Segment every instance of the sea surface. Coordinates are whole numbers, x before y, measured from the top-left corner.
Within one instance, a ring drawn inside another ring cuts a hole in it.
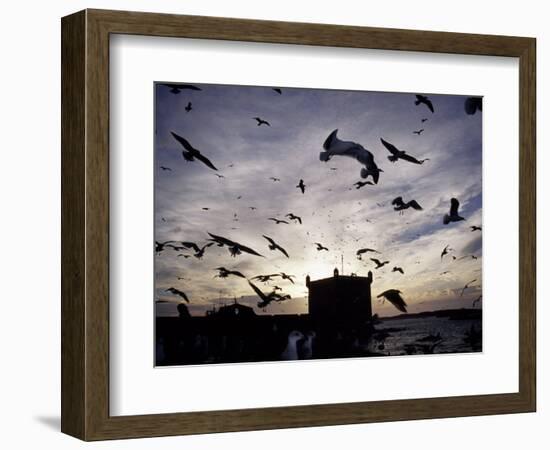
[[[456,319],[445,317],[426,316],[428,317],[418,317],[398,319],[383,319],[375,326],[376,330],[372,344],[373,351],[388,355],[420,354],[435,353],[454,353],[477,352],[482,351],[482,318]]]

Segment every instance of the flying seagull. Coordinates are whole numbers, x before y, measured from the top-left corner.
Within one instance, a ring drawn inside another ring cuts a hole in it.
[[[267,275],[259,275],[252,278],[254,280],[258,280],[264,283],[271,281],[271,279],[277,277],[281,275],[279,274],[269,274]]]
[[[365,186],[366,185],[374,185],[374,183],[370,181],[359,181],[355,183],[354,182],[354,187],[355,185],[356,189],[359,189]]]
[[[170,92],[174,94],[178,94],[183,90],[190,90],[201,91],[202,89],[196,86],[189,84],[178,84],[162,83],[162,85],[171,88]]]
[[[362,254],[370,252],[377,253],[381,253],[373,249],[369,248],[363,248],[356,251],[356,256],[358,256],[358,259],[362,259],[361,256]]]
[[[452,251],[452,249],[448,248],[451,246],[447,245],[446,245],[441,254],[441,259],[442,261],[443,257],[449,253],[449,251]]]
[[[288,258],[289,258],[289,256],[286,250],[275,242],[272,238],[268,237],[269,236],[261,235],[270,243],[269,245],[269,249],[275,251],[275,250],[279,250],[282,253]]]
[[[218,170],[212,163],[209,159],[202,155],[200,151],[191,146],[191,144],[184,138],[173,132],[171,132],[172,136],[185,148],[182,150],[182,154],[183,158],[187,161],[194,161],[195,158],[210,168],[217,171]]]
[[[391,289],[385,291],[377,296],[377,298],[383,297],[391,303],[395,307],[400,311],[406,313],[407,309],[406,310],[407,304],[401,296],[401,291],[395,289]]]
[[[321,152],[319,156],[321,161],[327,162],[334,156],[343,156],[352,157],[365,166],[360,172],[361,178],[366,179],[369,175],[372,176],[373,182],[377,185],[380,174],[383,170],[378,168],[374,160],[373,154],[361,145],[351,141],[343,141],[337,138],[337,134],[338,130],[336,129],[328,136],[323,145],[325,151]]]
[[[301,224],[302,224],[302,220],[301,217],[297,216],[292,213],[289,213],[284,217],[288,217],[291,221],[292,220],[299,222]]]
[[[231,256],[235,257],[240,254],[244,252],[244,253],[248,253],[253,255],[263,257],[263,256],[251,248],[243,245],[239,243],[223,237],[210,233],[208,233],[211,238],[210,241],[214,242],[220,247],[227,246],[231,255]]]
[[[375,269],[378,269],[389,263],[389,261],[386,261],[382,262],[379,260],[375,258],[370,258],[370,260],[374,262],[376,265]]]
[[[476,281],[477,281],[477,279],[473,279],[475,280],[472,280],[467,283],[466,283],[461,292],[460,296],[463,296],[465,290],[469,287],[470,287],[470,284]]]
[[[459,203],[458,199],[452,197],[451,201],[451,205],[449,214],[445,214],[443,220],[443,224],[446,225],[450,223],[451,222],[455,222],[463,220],[465,220],[464,218],[458,215]]]
[[[294,283],[293,278],[295,278],[295,276],[293,275],[289,275],[283,272],[282,272],[278,275],[280,275],[282,279],[290,281],[293,285]]]
[[[262,300],[256,305],[260,308],[264,308],[267,306],[273,301],[279,302],[290,299],[292,297],[289,295],[283,295],[278,293],[274,290],[268,294],[263,293],[257,286],[250,281],[248,281],[250,286],[260,298]]]
[[[171,241],[161,242],[155,241],[155,252],[158,253],[162,252],[164,249],[164,247],[173,242],[175,241]]]
[[[218,267],[214,270],[217,270],[219,273],[214,277],[225,278],[226,278],[231,275],[243,278],[246,278],[241,272],[233,270],[229,270],[224,267]]]
[[[270,177],[270,181],[271,180],[274,182],[279,182],[280,180],[280,178],[272,177]]]
[[[282,95],[282,90],[279,88],[273,88],[271,89],[280,95]]]
[[[277,225],[281,223],[288,224],[289,224],[289,222],[275,218],[268,218],[268,220],[274,221]]]
[[[392,154],[388,156],[388,160],[392,162],[396,162],[400,159],[416,164],[422,164],[430,159],[427,158],[420,160],[408,154],[404,151],[400,150],[392,144],[388,142],[381,138],[381,142],[387,149],[390,153]]]
[[[184,247],[188,249],[192,249],[196,252],[199,252],[200,250],[200,249],[197,244],[193,242],[183,241],[179,243]]]
[[[477,231],[482,231],[482,227],[480,226],[470,226],[470,228],[472,232]]]
[[[177,295],[184,299],[188,304],[189,302],[189,300],[186,294],[182,291],[176,288],[172,287],[166,289],[166,292],[169,292],[175,295]]]
[[[399,273],[404,274],[404,272],[402,268],[400,267],[394,266],[392,270],[392,272],[401,272]]]
[[[160,168],[164,171],[171,171],[173,170],[169,167],[164,166],[160,166]]]
[[[412,134],[415,134],[420,136],[422,133],[423,131],[424,133],[424,129],[420,129],[412,132],[414,133]]]
[[[429,120],[428,119],[428,118],[423,118],[422,117],[421,122],[424,123]]]
[[[394,210],[402,212],[402,211],[407,209],[411,207],[416,210],[421,210],[423,209],[417,201],[413,199],[408,202],[404,202],[401,196],[399,196],[392,201],[392,205],[394,205]]]
[[[482,98],[480,97],[469,97],[465,100],[464,105],[464,107],[466,114],[470,115],[474,115],[478,111],[482,112]]]
[[[424,104],[425,104],[432,113],[434,113],[434,108],[432,103],[427,96],[416,94],[416,96],[415,105]]]
[[[305,189],[306,185],[304,183],[303,179],[300,179],[298,185],[295,187],[300,189],[303,195],[305,193]]]
[[[190,102],[188,102],[187,107],[186,105],[185,110],[187,113],[191,111],[192,109],[192,103]]]
[[[257,126],[261,126],[263,124],[270,126],[270,123],[265,120],[262,119],[258,117],[254,117],[253,119],[257,121]]]
[[[324,251],[329,251],[329,249],[321,244],[321,243],[316,242],[314,243],[317,247],[316,249],[319,251],[326,250]]]
[[[203,256],[206,249],[214,244],[215,243],[211,242],[206,244],[196,252],[193,256],[197,258],[198,259],[202,259]]]

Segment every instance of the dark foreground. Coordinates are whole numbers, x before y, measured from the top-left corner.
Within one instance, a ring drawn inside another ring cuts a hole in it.
[[[462,309],[413,314],[404,314],[400,316],[358,323],[351,320],[345,323],[314,323],[307,314],[299,315],[212,317],[157,317],[156,322],[156,365],[160,366],[312,359],[405,355],[420,354],[481,352],[482,348],[482,310]]]

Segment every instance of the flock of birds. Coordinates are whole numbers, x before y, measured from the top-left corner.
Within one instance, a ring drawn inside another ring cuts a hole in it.
[[[340,140],[337,128],[328,135],[322,146],[323,150],[319,155],[319,160],[326,163],[337,157],[353,158],[362,166],[359,173],[362,180],[352,184],[356,189],[376,185],[381,181],[383,170],[377,166],[373,153],[360,144],[352,141]],[[202,259],[208,250],[214,247],[226,248],[232,257],[246,254],[265,259],[261,249],[255,249],[250,246],[224,236],[214,234],[207,231],[208,237],[204,243],[172,240],[155,242],[155,250],[158,256],[168,249],[175,251],[178,257]],[[293,276],[282,271],[269,274],[249,276],[240,271],[221,267],[215,268],[216,277],[223,279],[230,277],[242,278],[259,299],[257,306],[263,309],[275,302],[283,302],[293,298],[288,294],[284,294],[280,286],[271,286],[271,291],[265,292],[257,286],[256,282],[267,284],[276,279],[294,284]],[[224,178],[215,162],[210,159],[191,144],[186,138],[171,130],[172,137],[180,146],[182,157],[186,162],[199,162],[214,172],[218,178]],[[393,163],[400,162],[419,165],[427,163],[429,158],[420,159],[400,149],[385,139],[380,138],[381,144],[389,153],[388,160]],[[383,302],[388,301],[400,312],[407,312],[407,304],[400,289],[389,289],[376,296]],[[422,205],[415,199],[405,199],[400,195],[391,201],[392,209],[402,215],[408,210],[423,211]],[[457,198],[450,198],[449,212],[442,217],[442,224],[446,226],[466,219],[459,213],[460,203]],[[265,219],[277,225],[303,225],[303,217],[290,212],[282,216]],[[280,253],[286,258],[291,258],[288,250],[272,236],[260,234],[265,241],[267,250]],[[202,91],[199,87],[188,84],[175,84],[165,83],[161,84],[176,96],[185,90]],[[464,109],[467,114],[471,115],[482,109],[481,99],[472,97],[465,100]],[[432,100],[426,95],[415,95],[415,106],[424,105],[433,115],[436,111]],[[180,289],[172,286],[164,290],[188,303],[190,297]],[[380,251],[370,248],[361,248],[356,251],[357,260],[363,260],[363,256],[369,253],[381,255]],[[389,264],[389,260],[370,257],[376,271]],[[307,185],[304,179],[299,179],[295,187],[302,195],[306,195]],[[270,122],[260,117],[253,117],[257,127],[271,127]],[[321,242],[312,242],[318,252],[330,252],[329,247]],[[400,266],[394,264],[391,271],[405,275],[405,270]],[[441,260],[453,251],[448,244],[441,253]],[[460,296],[477,280],[475,279],[465,285],[461,292]],[[188,102],[185,108],[187,114],[193,110],[192,102]],[[172,167],[160,166],[161,172],[172,172]],[[283,95],[283,90],[279,88],[271,88],[277,95]],[[425,128],[412,131],[416,136],[421,136]],[[281,179],[273,176],[268,178],[274,183],[279,183]],[[471,225],[471,231],[481,231],[481,226]],[[238,222],[240,217],[234,212],[233,221]],[[473,308],[480,302],[481,296],[473,302]],[[430,119],[422,118],[420,123],[424,124]],[[249,206],[250,211],[256,211],[257,207]],[[451,255],[456,260],[461,260],[457,255]],[[206,212],[210,208],[202,207]],[[478,258],[474,255],[468,256],[472,258]],[[329,170],[336,171],[334,166]]]

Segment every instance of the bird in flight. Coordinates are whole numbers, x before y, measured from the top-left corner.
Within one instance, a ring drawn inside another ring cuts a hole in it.
[[[376,265],[375,269],[377,269],[381,268],[385,265],[389,263],[389,261],[386,261],[382,262],[379,260],[375,258],[370,258],[370,260],[374,262]]]
[[[173,242],[175,241],[171,241],[161,242],[155,241],[155,252],[158,253],[162,252],[164,249],[164,247]]]
[[[257,121],[257,126],[261,126],[263,124],[270,126],[270,123],[265,120],[262,119],[258,117],[254,117],[253,119]]]
[[[199,252],[200,250],[200,249],[196,243],[187,241],[183,241],[179,243],[183,246],[183,247],[188,249],[192,249],[196,252]]]
[[[422,117],[421,122],[424,123],[429,120],[428,119],[428,118],[423,118]]]
[[[475,308],[476,304],[480,303],[481,299],[482,299],[482,295],[479,296],[479,297],[475,299],[472,303],[472,308]]]
[[[275,242],[272,238],[268,237],[269,236],[261,235],[270,243],[269,245],[269,249],[275,251],[275,250],[279,250],[282,253],[288,258],[289,258],[289,256],[286,250]]]
[[[188,114],[193,108],[192,107],[192,103],[190,102],[189,101],[185,108],[185,110]]]
[[[246,279],[246,278],[241,272],[233,270],[229,270],[224,267],[219,267],[215,269],[219,272],[215,277],[223,278],[227,278],[231,275]]]
[[[178,94],[183,90],[190,90],[201,91],[202,89],[196,86],[189,84],[178,84],[162,83],[162,85],[171,88],[170,92],[174,94]]]
[[[231,255],[231,256],[235,257],[239,255],[244,252],[244,253],[248,253],[257,256],[263,257],[263,256],[251,248],[243,245],[239,243],[223,237],[210,233],[208,233],[211,238],[210,241],[214,242],[220,247],[227,246]]]
[[[303,195],[305,192],[306,185],[304,183],[303,179],[300,179],[298,185],[297,184],[296,188],[299,188],[301,191]]]
[[[260,308],[264,308],[274,301],[277,302],[281,302],[292,298],[290,295],[283,295],[276,292],[276,289],[268,294],[263,293],[257,286],[250,281],[248,281],[249,285],[260,298],[262,300],[256,305]]]
[[[273,88],[271,89],[280,95],[282,95],[282,90],[279,88]]]
[[[290,281],[293,285],[294,283],[293,278],[295,278],[295,276],[293,275],[289,275],[283,272],[282,272],[278,275],[280,275],[282,279]]]
[[[374,185],[374,183],[370,181],[359,181],[355,183],[354,182],[354,187],[355,185],[356,189],[359,189],[365,186],[366,185]]]
[[[164,166],[160,166],[161,170],[166,171],[171,171],[173,170],[169,167]]]
[[[188,303],[189,303],[189,300],[186,294],[182,291],[176,288],[172,287],[166,289],[166,292],[169,292],[182,298]]]
[[[321,244],[322,243],[315,242],[316,247],[317,251],[323,251],[321,250],[329,251],[329,249]]]
[[[401,296],[401,291],[394,289],[390,289],[383,292],[376,297],[381,298],[382,297],[390,302],[397,309],[402,312],[407,313],[407,304]]]
[[[465,285],[462,289],[460,296],[464,296],[463,295],[466,289],[470,287],[470,283],[471,284],[476,281],[477,281],[477,279],[473,279],[475,280],[472,280],[465,284]]]
[[[452,250],[450,247],[450,245],[446,245],[442,252],[441,253],[441,259],[442,261],[443,257],[449,253],[449,251],[453,251]]]
[[[401,212],[411,207],[416,210],[423,210],[423,209],[417,201],[413,199],[408,202],[404,202],[401,196],[399,196],[392,201],[392,205],[394,205],[394,209],[395,211],[399,211]]]
[[[202,155],[200,151],[196,149],[184,138],[173,132],[171,132],[172,136],[185,148],[182,150],[182,154],[183,158],[187,161],[194,161],[195,158],[210,168],[217,171],[218,170],[212,163],[209,159]]]
[[[445,272],[441,272],[440,275],[440,276],[445,275],[450,273],[450,271],[443,271]]]
[[[482,231],[482,227],[480,226],[470,226],[471,232],[478,231]]]
[[[274,182],[279,182],[280,180],[280,178],[272,177],[268,178]]]
[[[356,251],[356,255],[360,260],[362,259],[362,255],[369,252],[377,253],[379,254],[380,252],[374,249],[368,248],[363,248]]]
[[[427,158],[420,160],[408,154],[404,151],[400,150],[392,144],[388,142],[381,138],[382,143],[391,154],[387,157],[390,162],[396,162],[400,159],[416,164],[422,164],[426,161],[429,161],[429,158]]]
[[[323,149],[326,151],[321,152],[319,156],[321,161],[327,162],[334,156],[345,156],[353,158],[366,167],[361,169],[360,174],[361,178],[366,179],[369,175],[372,176],[373,182],[377,185],[380,174],[383,170],[378,168],[374,160],[373,154],[361,145],[351,141],[343,141],[337,138],[338,128],[329,135],[323,144]]]
[[[427,96],[416,94],[415,106],[419,106],[417,105],[422,104],[426,105],[431,112],[434,113],[434,109],[433,104],[429,98]]]
[[[258,207],[251,206],[248,207],[248,208],[253,211],[258,209],[256,208]]]
[[[413,131],[413,134],[419,135],[420,136],[424,131],[424,129],[418,129],[420,130]]]
[[[464,218],[458,215],[459,203],[458,199],[454,198],[452,198],[450,202],[451,202],[450,210],[449,214],[445,214],[443,220],[443,224],[446,225],[450,223],[451,222],[455,222],[463,220],[465,220]]]
[[[294,213],[289,213],[284,217],[288,217],[291,221],[292,220],[299,222],[301,224],[302,224],[302,220],[301,217],[298,216],[293,214]]]
[[[259,275],[252,278],[254,280],[258,280],[264,283],[271,281],[271,279],[277,277],[281,275],[279,274],[269,274],[267,275]]]
[[[404,274],[404,272],[402,268],[400,267],[394,266],[392,270],[392,272],[401,272],[399,273]]]
[[[193,256],[197,258],[198,259],[202,259],[203,256],[206,249],[214,244],[215,243],[211,242],[206,244],[196,252]]]
[[[277,225],[281,223],[288,224],[289,224],[289,222],[275,218],[268,218],[268,220],[274,221]]]
[[[464,103],[464,107],[466,114],[470,115],[474,115],[478,111],[482,112],[482,98],[480,97],[470,97],[466,99]]]

